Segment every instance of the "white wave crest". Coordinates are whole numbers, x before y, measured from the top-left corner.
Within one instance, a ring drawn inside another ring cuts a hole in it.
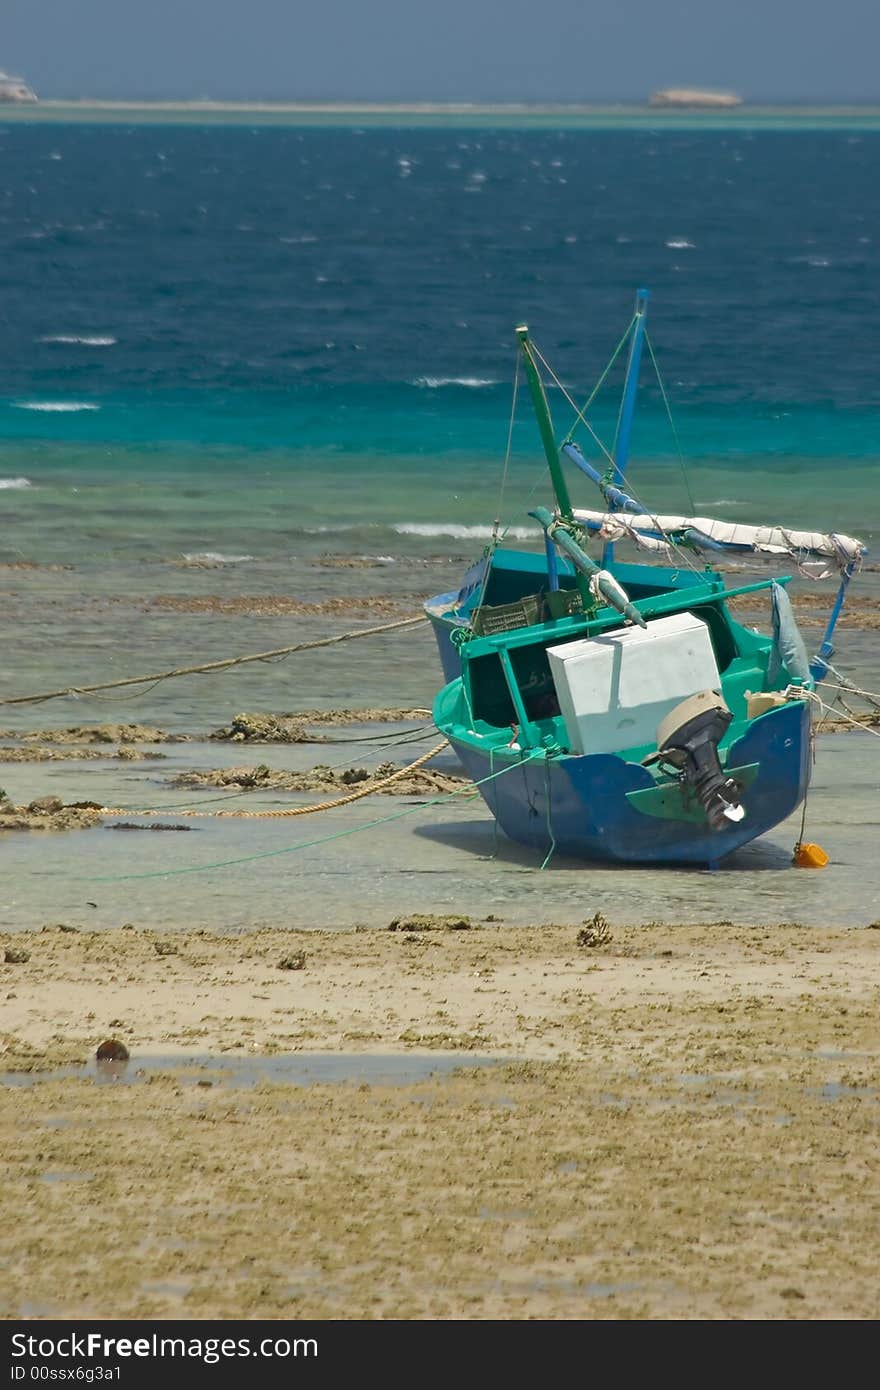
[[[15,490],[24,489],[32,487],[31,481],[26,477],[6,478],[0,477],[0,490]]]
[[[101,407],[94,403],[75,401],[22,401],[13,403],[16,408],[38,412],[55,413],[72,413],[86,411],[98,411]]]
[[[94,335],[47,335],[38,340],[44,343],[50,343],[68,345],[78,345],[94,347],[102,347],[115,345],[118,341],[114,336]]]
[[[399,534],[427,537],[450,537],[458,539],[490,539],[493,533],[493,527],[486,525],[469,525],[454,523],[400,523],[393,526],[393,530]],[[539,529],[522,526],[515,526],[506,529],[503,536],[520,540],[531,538],[540,534]]]
[[[185,562],[193,564],[226,564],[239,563],[254,560],[254,556],[249,554],[231,555],[219,552],[205,551],[207,552],[186,553],[182,556]]]
[[[673,238],[665,242],[666,246],[671,249],[694,249],[696,244],[686,238]]]
[[[495,379],[484,379],[473,377],[426,377],[416,378],[411,384],[422,389],[436,389],[448,386],[459,386],[474,389],[489,387],[499,384]]]

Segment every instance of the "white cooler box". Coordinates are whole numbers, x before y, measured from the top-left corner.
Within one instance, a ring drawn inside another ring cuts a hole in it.
[[[646,629],[631,627],[605,635],[547,648],[550,666],[572,753],[611,753],[655,742],[658,723],[683,699],[705,689],[720,691],[721,681],[706,622],[688,611],[648,622]]]

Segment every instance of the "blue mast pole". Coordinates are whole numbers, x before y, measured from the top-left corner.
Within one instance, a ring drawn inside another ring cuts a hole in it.
[[[827,673],[829,660],[834,653],[833,634],[843,606],[848,586],[855,570],[855,562],[849,562],[843,571],[835,602],[828,620],[822,643],[810,664],[810,672],[814,680],[821,681]]]
[[[621,488],[625,488],[631,434],[637,391],[649,291],[641,287],[636,293],[635,315],[630,344],[617,436],[614,467],[614,483]],[[613,561],[614,547],[612,542],[606,542],[602,556],[602,564],[605,568]]]

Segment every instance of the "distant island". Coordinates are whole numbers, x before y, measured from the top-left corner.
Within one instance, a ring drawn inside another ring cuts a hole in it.
[[[736,107],[742,104],[742,98],[733,93],[685,88],[672,88],[656,91],[650,98],[651,107],[726,108]]]
[[[0,103],[25,104],[35,103],[38,99],[35,93],[21,77],[10,75],[0,70]]]

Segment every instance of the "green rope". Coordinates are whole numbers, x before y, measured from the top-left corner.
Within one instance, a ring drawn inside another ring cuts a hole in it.
[[[497,858],[498,850],[498,832],[497,809],[497,797],[495,805],[490,808],[492,812],[493,822],[493,834],[492,853],[490,857],[493,859]],[[490,774],[494,776],[494,759],[495,749],[489,748],[489,758]]]
[[[486,561],[478,599],[472,611],[476,611],[483,606],[491,573],[492,556],[509,528],[510,522],[502,529],[501,518],[504,512],[505,496],[510,467],[520,376],[520,351],[517,347],[507,441],[503,466],[497,515],[493,525],[492,535],[484,553]]]
[[[606,449],[585,417],[585,413],[605,379],[614,361],[621,351],[631,332],[636,319],[635,314],[596,387],[581,411],[577,413],[577,418],[564,442],[570,442],[578,423],[582,422],[596,441],[608,461],[608,466],[602,482],[613,481],[615,464],[614,456]],[[696,506],[690,491],[683,455],[663,382],[652,346],[646,330],[645,337],[666,410],[676,446],[691,510],[695,512]],[[666,539],[679,554],[684,565],[695,573],[700,572],[694,560],[674,538],[666,535]],[[568,392],[537,349],[535,350],[537,356],[573,409],[577,409]],[[629,491],[647,515],[652,515],[651,511],[641,500],[632,485],[628,483]],[[528,494],[527,505],[545,474],[541,469]],[[619,411],[614,440],[614,451],[616,455],[621,415]]]
[[[177,869],[150,871],[145,873],[121,875],[84,876],[71,880],[90,882],[117,882],[158,878],[166,878],[243,864],[319,846],[377,826],[393,822],[426,808],[447,803],[450,796],[465,795],[472,797],[476,794],[472,789],[478,787],[522,766],[526,762],[544,755],[544,750],[535,750],[527,757],[461,789],[426,802],[422,802],[398,812],[332,834],[278,849],[216,862]]]
[[[566,399],[575,411],[575,419],[568,434],[563,441],[563,445],[572,441],[576,429],[579,423],[584,423],[590,431],[594,433],[585,418],[586,413],[602,387],[627,340],[634,325],[636,316],[634,315],[588,399],[580,410],[567,392],[562,388]],[[526,510],[539,485],[546,480],[546,470],[543,466],[537,473],[525,501]],[[605,455],[613,465],[613,459],[601,442],[597,441]],[[512,524],[509,522],[502,533],[501,539],[505,538]]]
[[[499,504],[498,510],[499,518],[503,514],[505,494],[509,471],[512,449],[513,434],[516,414],[520,374],[520,351],[517,346],[511,408],[508,430],[507,443],[500,487]],[[496,520],[496,529],[500,522]]]
[[[620,340],[602,374],[598,380],[591,394],[583,406],[577,413],[577,417],[563,443],[571,443],[577,423],[586,423],[584,416],[600,390],[630,335],[637,317],[635,313],[628,326]]]
[[[676,448],[685,487],[692,515],[696,513],[696,505],[690,489],[684,457],[679,438],[675,425],[663,380],[659,368],[647,329],[645,329],[645,339],[665,408]]]
[[[550,841],[550,846],[540,868],[542,870],[546,869],[556,851],[556,841],[552,826],[549,758],[545,758],[545,785],[547,828]]]
[[[561,380],[536,346],[531,344],[533,353],[576,414],[575,428],[579,420],[583,424],[609,462],[613,464],[613,457],[587,419],[583,410],[579,412],[575,401]]]

